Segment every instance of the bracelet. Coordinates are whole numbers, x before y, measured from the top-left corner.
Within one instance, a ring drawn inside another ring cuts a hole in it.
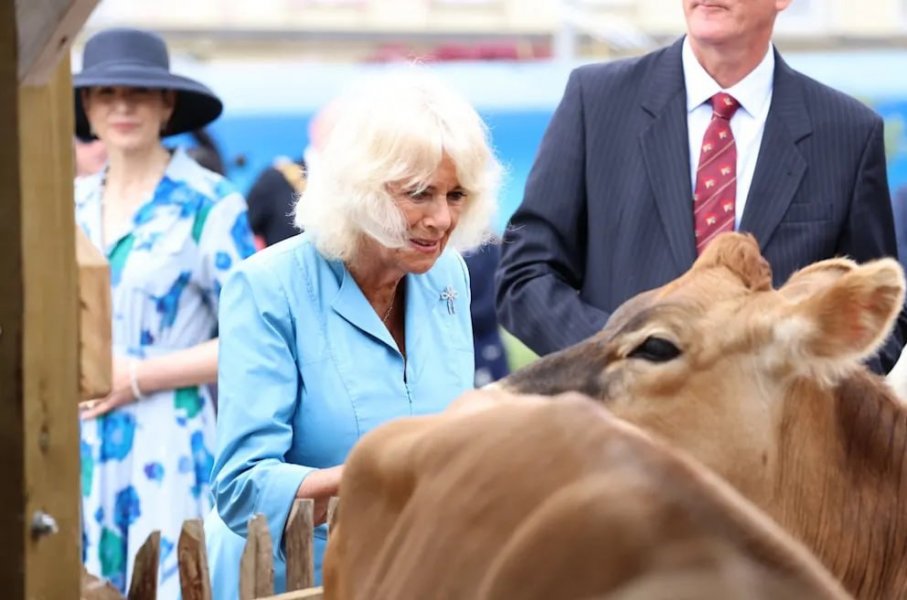
[[[139,387],[137,379],[137,366],[139,361],[136,359],[132,359],[129,364],[129,370],[130,386],[135,400],[139,401],[145,399]]]

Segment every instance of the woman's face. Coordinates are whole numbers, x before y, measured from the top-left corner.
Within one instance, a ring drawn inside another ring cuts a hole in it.
[[[127,151],[141,149],[159,143],[161,132],[172,115],[175,102],[175,92],[156,89],[118,86],[114,87],[93,87],[82,91],[82,101],[85,112],[94,134],[103,141],[109,150]]]
[[[408,189],[402,184],[390,183],[388,188],[403,216],[407,227],[405,247],[392,249],[382,248],[384,252],[390,253],[389,261],[405,273],[424,273],[432,267],[445,248],[467,201],[467,194],[458,181],[456,167],[452,160],[445,154],[425,189]]]

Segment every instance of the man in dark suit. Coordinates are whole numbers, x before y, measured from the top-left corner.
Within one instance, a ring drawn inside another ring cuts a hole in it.
[[[526,186],[525,196],[505,235],[497,283],[498,313],[503,325],[540,355],[566,347],[600,331],[612,311],[628,298],[676,278],[690,267],[700,251],[718,232],[736,230],[753,232],[773,269],[776,286],[801,266],[844,254],[860,262],[897,253],[884,154],[882,119],[864,105],[791,69],[770,44],[776,16],[791,0],[683,0],[688,36],[672,45],[636,59],[580,67],[571,74],[563,99],[553,115]],[[903,316],[872,368],[889,371],[899,356],[907,323]]]
[[[907,271],[907,184],[896,189],[893,198],[893,211],[898,248],[898,252],[902,267]]]

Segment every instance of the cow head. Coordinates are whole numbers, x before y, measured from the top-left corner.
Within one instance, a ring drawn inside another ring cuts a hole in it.
[[[873,354],[886,337],[902,305],[905,285],[903,272],[895,259],[878,260],[861,266],[844,259],[822,261],[795,273],[782,289],[771,289],[771,270],[751,235],[727,234],[716,239],[685,275],[666,285],[633,298],[616,310],[601,333],[572,347],[539,360],[500,383],[507,392],[553,394],[576,390],[603,401],[615,414],[665,438],[689,452],[727,478],[753,500],[770,488],[764,481],[776,460],[784,403],[813,388],[829,389],[862,368],[862,361]]]

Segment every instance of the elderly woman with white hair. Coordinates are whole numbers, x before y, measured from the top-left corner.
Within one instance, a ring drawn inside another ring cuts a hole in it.
[[[291,506],[297,497],[315,500],[315,556],[317,578],[326,537],[324,523],[328,499],[337,493],[345,458],[358,439],[377,426],[398,417],[438,412],[473,385],[474,367],[468,272],[457,251],[481,243],[489,230],[500,169],[489,144],[486,128],[474,108],[432,76],[416,70],[380,80],[358,99],[346,101],[296,209],[296,222],[304,233],[266,249],[243,263],[222,289],[220,319],[220,410],[217,427],[217,453],[213,474],[217,514],[206,521],[215,598],[233,598],[237,593],[239,559],[249,518],[260,512],[267,517],[274,546],[276,588],[284,588],[283,532]]]

